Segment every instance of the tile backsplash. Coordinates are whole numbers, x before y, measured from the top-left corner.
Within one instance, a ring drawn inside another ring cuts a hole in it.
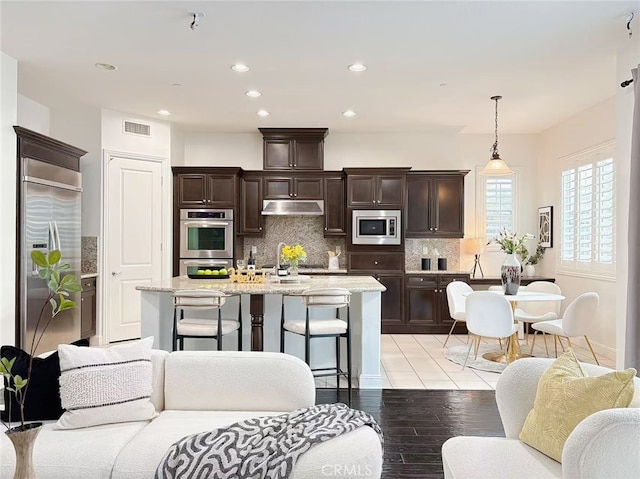
[[[421,270],[421,258],[431,258],[431,270],[437,270],[437,262],[438,258],[447,258],[447,270],[456,271],[460,269],[460,239],[435,239],[407,238],[405,241],[405,270]],[[427,256],[423,255],[423,247],[427,247]]]
[[[98,238],[94,236],[81,236],[81,274],[90,274],[98,272]]]
[[[257,255],[256,262],[258,266],[266,264],[276,264],[276,250],[278,243],[283,242],[288,245],[301,244],[307,253],[307,264],[328,267],[328,256],[327,251],[335,251],[338,245],[343,253],[339,256],[340,268],[346,268],[345,237],[324,237],[324,216],[303,216],[299,217],[287,216],[266,216],[264,220],[264,238],[253,238],[249,237],[244,239],[244,246],[239,245],[245,259],[247,259],[252,246],[257,246]]]

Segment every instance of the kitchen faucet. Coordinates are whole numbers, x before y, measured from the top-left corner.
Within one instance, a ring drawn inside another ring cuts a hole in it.
[[[277,244],[276,259],[276,272],[279,268],[280,270],[280,257],[281,259],[280,252],[282,247],[287,245],[286,244],[285,242],[281,242]]]

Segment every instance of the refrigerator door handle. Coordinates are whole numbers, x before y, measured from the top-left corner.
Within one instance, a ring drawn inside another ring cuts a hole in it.
[[[55,242],[56,248],[54,249],[60,250],[61,244],[59,231],[58,226],[56,221],[53,221],[54,230],[55,238]]]

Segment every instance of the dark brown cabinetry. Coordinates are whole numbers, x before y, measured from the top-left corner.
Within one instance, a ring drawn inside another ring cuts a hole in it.
[[[82,279],[81,283],[83,290],[81,294],[81,338],[88,338],[96,334],[96,316],[97,312],[96,289],[96,278]]]
[[[324,227],[324,236],[346,236],[345,211],[345,183],[344,178],[340,176],[328,177],[324,178],[324,202],[325,206]]]
[[[347,173],[347,202],[349,207],[389,207],[402,208],[404,204],[406,179],[406,167],[395,171],[390,170],[370,169],[344,169]]]
[[[238,234],[245,235],[263,235],[263,217],[261,213],[262,209],[263,187],[263,178],[259,176],[243,176],[240,180],[240,198]]]
[[[469,281],[469,277],[465,275],[453,275],[444,274],[440,275],[407,275],[405,292],[406,310],[404,323],[390,328],[384,329],[382,333],[431,334],[445,334],[449,332],[453,321],[450,317],[446,293],[446,285],[452,281]],[[460,323],[453,332],[461,333],[467,332],[464,323]]]
[[[202,207],[213,208],[232,208],[236,206],[237,190],[237,176],[239,169],[228,170],[223,168],[217,169],[221,171],[214,173],[208,173],[203,171],[184,173],[187,168],[174,168],[175,181],[177,203],[180,208],[198,208]]]
[[[388,252],[350,252],[348,255],[348,267],[349,271],[367,273],[372,274],[386,272],[404,272],[404,253]]]
[[[264,199],[294,199],[317,200],[323,199],[323,178],[298,177],[264,177]]]
[[[324,152],[324,139],[328,133],[328,128],[258,128],[263,135],[263,164],[264,170],[322,170],[324,166],[323,156]]]
[[[395,329],[403,324],[404,308],[403,293],[405,289],[404,280],[404,275],[400,275],[381,274],[374,275],[378,281],[388,289],[381,293],[381,328],[383,333]]]
[[[464,234],[464,177],[469,171],[456,171],[454,172],[411,172],[407,174],[406,222],[405,231],[406,237],[427,237],[462,238]]]

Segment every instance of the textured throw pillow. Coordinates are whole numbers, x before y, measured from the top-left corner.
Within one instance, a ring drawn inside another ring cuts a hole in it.
[[[58,429],[72,429],[114,423],[149,420],[157,415],[150,397],[152,390],[152,373],[151,352],[153,336],[142,340],[104,348],[78,348],[73,346],[61,345],[58,349],[61,370],[60,387],[62,406],[66,410],[55,426]]]
[[[45,357],[34,357],[32,367],[31,374],[28,374],[28,368],[31,357],[29,353],[19,348],[4,344],[0,349],[0,357],[4,357],[10,360],[16,358],[11,371],[13,375],[19,375],[23,378],[28,378],[28,392],[26,396],[24,408],[25,421],[57,420],[64,412],[61,405],[59,382],[60,372],[59,357],[57,351]],[[0,416],[3,421],[20,421],[19,407],[14,393],[7,389],[7,382],[5,378],[4,401],[5,408]],[[82,339],[71,344],[78,346],[89,346],[89,339]],[[9,418],[9,405],[11,405],[11,418]]]
[[[637,371],[632,368],[622,371],[614,371],[597,377],[588,377],[578,361],[572,349],[570,349],[556,360],[542,376],[539,382],[533,408],[528,415],[520,434],[520,440],[561,463],[562,450],[567,439],[573,430],[583,419],[601,410],[628,407],[634,393],[634,385],[633,380]]]

